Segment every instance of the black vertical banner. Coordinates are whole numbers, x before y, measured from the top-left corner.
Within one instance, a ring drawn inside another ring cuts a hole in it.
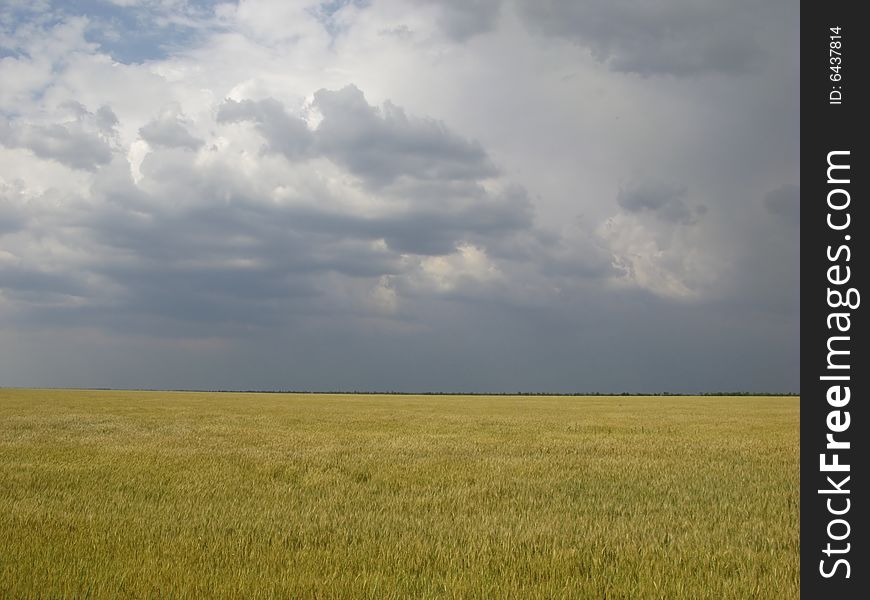
[[[863,283],[868,266],[865,237],[870,234],[870,216],[867,209],[867,145],[862,116],[870,106],[866,92],[868,30],[859,13],[862,3],[803,2],[801,16],[801,510],[801,589],[804,598],[866,599],[870,584],[870,563],[867,550],[868,472],[866,467],[870,370],[866,365],[868,334]]]

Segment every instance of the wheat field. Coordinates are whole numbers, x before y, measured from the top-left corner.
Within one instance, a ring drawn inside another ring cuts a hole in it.
[[[330,395],[0,389],[0,598],[427,598],[754,599],[799,597],[799,398],[791,397],[591,397]]]

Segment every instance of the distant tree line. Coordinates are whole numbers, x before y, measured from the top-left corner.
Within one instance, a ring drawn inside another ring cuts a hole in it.
[[[364,391],[356,390],[316,391],[292,389],[279,389],[275,390],[259,389],[186,389],[132,388],[131,391],[169,391],[192,392],[231,393],[307,394],[332,395],[396,395],[437,396],[528,396],[532,397],[561,396],[625,397],[640,396],[671,396],[675,397],[706,396],[714,397],[719,396],[730,396],[799,397],[800,393],[792,392],[777,392],[721,391],[684,393],[680,392],[503,392],[422,391],[418,392],[400,391]],[[110,391],[115,388],[64,388],[68,389],[84,389]]]

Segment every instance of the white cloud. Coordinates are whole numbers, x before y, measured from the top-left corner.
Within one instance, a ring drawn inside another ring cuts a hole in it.
[[[456,252],[450,255],[425,257],[419,261],[419,281],[421,285],[432,288],[438,292],[451,292],[461,287],[472,287],[504,281],[504,275],[499,269],[487,256],[484,250],[469,244],[465,244],[458,247]]]

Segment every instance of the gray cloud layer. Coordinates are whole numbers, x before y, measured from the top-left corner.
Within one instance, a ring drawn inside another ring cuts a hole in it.
[[[439,10],[438,24],[449,37],[460,42],[465,41],[476,35],[491,31],[496,27],[501,8],[502,0],[440,0],[433,2],[433,0],[416,0],[421,3],[435,4]]]
[[[800,190],[799,186],[789,184],[785,184],[771,191],[765,196],[764,201],[765,207],[773,214],[781,217],[788,222],[795,225],[800,225]]]
[[[687,187],[659,181],[647,181],[645,182],[636,182],[628,186],[620,188],[617,198],[617,202],[621,207],[630,212],[639,212],[648,211],[660,218],[669,221],[685,223],[690,223],[698,216],[705,212],[705,207],[690,208],[686,203]]]
[[[26,124],[15,126],[0,123],[0,143],[12,148],[23,148],[32,151],[37,157],[55,160],[72,168],[94,171],[100,165],[107,164],[111,159],[111,149],[106,140],[94,133],[86,130],[78,123],[71,123],[40,125]]]
[[[590,49],[597,58],[611,66],[614,70],[647,74],[691,75],[710,71],[735,72],[746,69],[761,50],[755,37],[754,22],[739,8],[719,2],[690,0],[667,0],[663,2],[640,3],[629,0],[597,0],[582,2],[559,0],[523,2],[523,11],[531,26],[539,28],[543,33],[566,37]]]
[[[65,17],[57,4],[55,20],[19,16],[1,22],[0,109],[0,385],[82,385],[263,388],[525,391],[797,390],[799,370],[797,123],[796,3],[664,1],[660,3],[523,1],[338,3],[308,11],[292,3],[261,1],[168,12],[198,34],[196,45],[142,52],[151,62],[126,64],[106,40],[97,47],[86,33],[101,17]]]
[[[313,137],[309,131],[305,122],[300,118],[288,115],[280,102],[271,98],[256,102],[248,99],[240,102],[228,99],[220,106],[217,117],[218,123],[228,123],[250,121],[256,123],[259,131],[268,142],[268,150],[284,154],[289,160],[306,155],[313,141]]]
[[[473,180],[496,175],[496,171],[479,144],[467,141],[453,134],[442,124],[437,121],[408,117],[401,108],[387,102],[380,110],[368,105],[361,91],[352,85],[337,91],[321,90],[315,94],[315,106],[323,113],[323,121],[317,129],[317,144],[325,153],[350,170],[373,184],[387,184],[402,176],[431,180],[450,181]]]
[[[170,148],[186,148],[194,151],[202,145],[202,140],[195,137],[177,119],[170,117],[164,117],[149,122],[139,130],[141,137],[146,141],[157,146],[162,146]]]

